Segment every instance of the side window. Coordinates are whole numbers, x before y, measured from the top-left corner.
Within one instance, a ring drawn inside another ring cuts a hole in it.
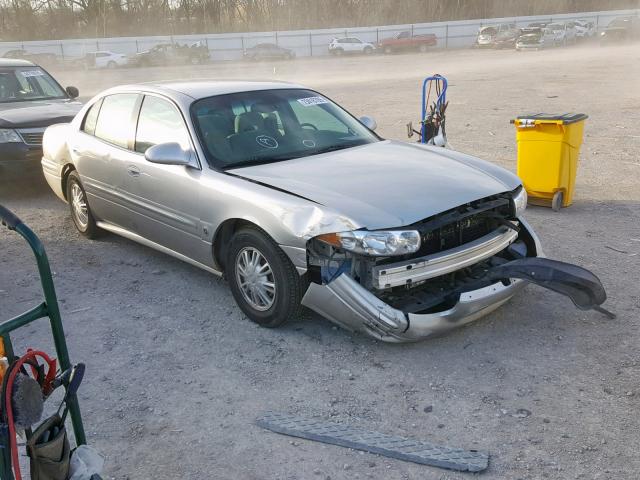
[[[174,105],[163,99],[153,96],[145,96],[139,115],[136,137],[135,148],[136,152],[143,153],[149,148],[157,144],[169,142],[177,142],[185,149],[190,148],[189,134],[182,117]]]
[[[129,139],[132,135],[132,115],[138,98],[138,94],[116,94],[108,96],[103,99],[95,129],[95,136],[120,147],[127,148]]]
[[[89,109],[84,119],[82,129],[86,133],[94,136],[98,116],[102,102],[102,99],[100,99]]]

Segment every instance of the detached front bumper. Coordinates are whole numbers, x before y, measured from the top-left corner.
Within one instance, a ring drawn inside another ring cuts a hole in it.
[[[459,301],[455,306],[445,311],[429,314],[407,314],[390,306],[362,287],[347,274],[342,274],[327,285],[311,284],[304,297],[302,303],[337,324],[349,330],[362,332],[382,341],[396,343],[417,341],[438,335],[478,319],[501,306],[526,285],[526,281],[514,280],[506,286],[501,282],[476,290],[461,294]]]

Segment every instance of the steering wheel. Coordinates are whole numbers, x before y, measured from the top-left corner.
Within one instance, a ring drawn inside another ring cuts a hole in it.
[[[318,129],[315,125],[308,123],[302,123],[301,122],[300,127],[311,127],[313,130],[318,131]]]

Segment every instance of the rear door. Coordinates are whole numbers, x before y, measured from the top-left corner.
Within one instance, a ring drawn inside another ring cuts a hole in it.
[[[135,130],[134,116],[141,97],[135,93],[124,93],[106,96],[96,102],[88,111],[83,121],[81,130],[74,135],[71,145],[74,164],[82,180],[92,211],[97,218],[123,227],[128,229],[130,221],[125,200],[121,194],[125,165],[132,154],[129,148],[133,141]]]
[[[155,243],[187,256],[201,263],[211,265],[212,261],[211,245],[203,241],[200,223],[200,185],[201,169],[179,165],[164,165],[151,163],[146,160],[144,154],[147,149],[160,143],[177,142],[185,149],[194,151],[191,138],[184,119],[179,110],[169,99],[147,93],[142,102],[138,117],[134,147],[134,151],[127,161],[123,190],[133,213],[132,228],[134,232]]]

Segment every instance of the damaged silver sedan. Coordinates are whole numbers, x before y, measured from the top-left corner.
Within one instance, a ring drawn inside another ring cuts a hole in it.
[[[606,297],[598,278],[580,267],[544,259],[538,238],[522,217],[528,199],[519,179],[508,171],[479,159],[443,148],[385,140],[374,133],[375,123],[369,116],[358,120],[319,92],[291,84],[259,82],[176,82],[117,87],[92,98],[70,124],[56,125],[45,131],[42,165],[45,176],[54,193],[69,203],[71,216],[78,230],[90,239],[106,230],[144,244],[227,278],[239,307],[253,322],[272,328],[300,315],[305,306],[344,327],[390,342],[417,341],[478,319],[502,305],[531,281],[569,296],[579,308],[600,308]]]

